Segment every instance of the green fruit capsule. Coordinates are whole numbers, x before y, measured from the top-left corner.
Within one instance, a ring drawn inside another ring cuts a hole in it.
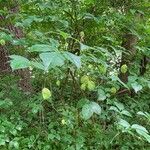
[[[128,68],[126,64],[125,64],[121,66],[121,73],[126,73],[128,69]]]
[[[61,121],[62,125],[64,125],[68,123],[64,120],[66,119],[62,119]]]
[[[86,85],[87,84],[83,83],[80,88],[83,90],[87,89],[86,88]]]
[[[92,69],[92,65],[91,64],[87,66],[89,67],[87,68]]]
[[[90,91],[91,91],[95,89],[95,83],[92,81],[88,81],[88,82],[87,86]]]
[[[6,44],[5,41],[6,40],[1,39],[0,42],[1,45],[4,46]]]
[[[112,87],[110,91],[112,94],[116,94],[117,90],[115,87]]]
[[[87,83],[89,81],[89,77],[86,75],[85,75],[81,77],[81,83]]]
[[[98,68],[100,73],[104,75],[105,73],[106,75],[107,68],[105,66],[101,65],[100,64]]]
[[[47,88],[43,88],[42,91],[42,95],[44,100],[45,100],[49,99],[52,95],[50,90]]]
[[[56,82],[57,87],[58,86],[60,86],[60,81],[58,79]]]

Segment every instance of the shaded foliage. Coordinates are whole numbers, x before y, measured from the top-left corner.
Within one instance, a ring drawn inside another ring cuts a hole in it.
[[[17,87],[16,83],[19,77],[12,75],[0,75],[0,111],[1,115],[0,120],[0,146],[4,149],[30,149],[53,150],[57,149],[74,150],[87,150],[112,149],[124,150],[131,149],[148,150],[150,142],[149,124],[150,118],[149,109],[150,105],[149,98],[150,79],[149,78],[149,54],[150,27],[149,8],[150,4],[148,0],[141,0],[137,2],[136,0],[71,0],[55,0],[51,1],[43,0],[26,1],[22,0],[18,1],[19,12],[10,14],[8,7],[15,4],[6,0],[1,5],[8,4],[1,8],[0,15],[5,16],[15,28],[21,29],[23,36],[19,38],[16,35],[17,31],[11,33],[7,28],[6,24],[1,26],[0,31],[0,43],[2,47],[6,46],[9,52],[10,64],[12,71],[30,70],[31,80],[33,91],[29,92],[24,92]],[[28,77],[25,83],[29,83]],[[23,72],[21,78],[25,77]],[[3,70],[1,66],[0,70]]]

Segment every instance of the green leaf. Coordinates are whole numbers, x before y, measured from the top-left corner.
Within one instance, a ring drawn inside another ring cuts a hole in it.
[[[135,81],[139,78],[136,76],[128,76],[128,82],[131,83],[137,82]]]
[[[148,133],[148,132],[145,127],[142,126],[137,124],[133,124],[131,127],[131,128],[136,130],[140,130],[144,132]]]
[[[148,87],[149,89],[150,87],[150,82],[147,83]]]
[[[65,40],[70,37],[71,37],[69,34],[62,31],[59,31],[59,33]]]
[[[5,41],[11,41],[13,39],[12,36],[13,35],[7,34],[4,32],[0,32],[0,39],[3,39]]]
[[[98,89],[98,100],[102,101],[106,99],[107,97],[106,96],[106,92],[105,94],[104,90],[100,89]]]
[[[141,115],[145,117],[150,121],[150,114],[147,112],[142,112],[140,111],[136,114]]]
[[[13,104],[11,100],[7,98],[3,100],[0,100],[0,107],[3,108],[8,108],[12,106]]]
[[[9,148],[12,149],[12,148],[19,149],[19,143],[17,141],[13,140],[9,143]]]
[[[20,131],[22,130],[22,126],[21,125],[17,125],[16,128],[19,132]]]
[[[79,100],[77,104],[77,108],[82,108],[85,104],[89,103],[89,100],[85,98],[83,98]]]
[[[90,106],[93,112],[99,115],[101,114],[101,108],[97,103],[93,102],[92,103],[91,101]]]
[[[10,131],[11,134],[15,136],[17,135],[17,130],[14,128],[13,127]]]
[[[56,47],[45,44],[36,44],[32,46],[28,49],[30,52],[44,52],[55,51],[56,49]]]
[[[82,109],[82,113],[81,111],[82,116],[85,120],[89,119],[93,114],[93,110],[91,108],[89,104],[85,104]]]
[[[90,49],[90,47],[81,43],[80,44],[80,48],[82,51]]]
[[[44,70],[47,71],[48,71],[49,67],[54,68],[52,67],[61,66],[65,63],[64,62],[65,59],[60,53],[56,52],[50,52],[48,53],[42,53],[39,55],[42,61],[44,66]]]
[[[114,102],[114,103],[120,111],[123,110],[124,110],[124,105],[122,103]]]
[[[0,132],[4,133],[6,129],[5,128],[3,125],[0,125]],[[1,136],[0,138],[1,140]]]
[[[44,70],[44,67],[42,63],[35,61],[31,61],[31,65],[32,65],[37,68],[43,70]]]
[[[81,66],[81,57],[79,56],[77,56],[69,52],[64,52],[64,54],[65,58],[71,62],[78,68],[82,67]]]
[[[140,111],[136,114],[141,115],[146,117],[146,114],[143,112]]]
[[[150,135],[145,132],[141,130],[136,130],[137,133],[142,136],[150,143]]]
[[[112,80],[113,81],[117,81],[122,84],[122,85],[128,89],[130,88],[125,84],[125,83],[120,80],[118,76],[113,75],[110,77]]]
[[[135,82],[131,84],[132,87],[136,93],[141,90],[142,90],[143,86],[142,88],[142,85],[141,85],[136,82]]]
[[[90,117],[94,114],[92,113],[95,113],[99,115],[101,114],[101,108],[97,103],[93,102],[88,102],[90,103],[85,104],[82,109],[82,112],[81,113],[83,118],[86,120],[90,118],[92,118]]]
[[[131,113],[126,110],[124,110],[120,113],[127,116],[132,117]]]
[[[48,134],[48,140],[52,140],[56,137],[55,136],[54,134]]]
[[[5,139],[0,138],[0,146],[4,146],[5,144]]]
[[[130,127],[130,125],[126,120],[120,119],[118,123],[120,125],[127,129],[131,128]]]
[[[34,104],[32,106],[32,113],[35,114],[42,110],[42,106],[39,104],[40,105]]]
[[[108,109],[111,110],[112,110],[116,112],[119,112],[118,108],[114,106],[112,106]]]
[[[42,22],[43,19],[38,17],[34,15],[35,16],[29,16],[25,19],[21,22],[23,23],[17,23],[17,25],[19,25],[23,27],[23,26],[26,27],[30,27],[33,22]]]
[[[10,65],[13,70],[21,69],[26,68],[28,68],[30,66],[30,62],[27,58],[20,56],[16,55],[12,55],[9,57],[13,60],[10,60]]]
[[[50,46],[55,49],[57,50],[59,46],[59,42],[56,40],[51,38],[49,39],[50,41]]]

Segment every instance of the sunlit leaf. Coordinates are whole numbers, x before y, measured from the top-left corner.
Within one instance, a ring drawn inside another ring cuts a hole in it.
[[[127,129],[131,128],[130,127],[130,125],[126,120],[120,119],[118,123],[120,125]]]
[[[90,118],[93,114],[93,110],[91,108],[89,104],[85,104],[82,109],[82,113],[81,111],[82,115],[82,117],[86,120]]]
[[[136,82],[135,82],[131,84],[132,87],[136,93],[141,90],[142,90],[143,86],[142,88],[142,85],[141,85]]]
[[[71,62],[78,68],[82,67],[81,66],[81,57],[79,56],[77,56],[69,52],[65,52],[64,54],[65,58]]]
[[[117,107],[119,110],[124,110],[124,105],[123,104],[118,102],[114,102],[114,103]]]
[[[81,111],[82,115],[82,117],[86,120],[90,118],[92,118],[90,117],[94,114],[92,113],[95,113],[99,115],[101,114],[101,108],[97,103],[93,102],[88,102],[90,103],[85,104],[82,109],[82,113]]]
[[[137,130],[140,130],[144,132],[148,133],[147,129],[146,128],[142,126],[137,124],[134,124],[130,127]]]
[[[36,44],[32,46],[28,49],[30,52],[43,52],[54,51],[57,49],[53,46],[52,46],[44,44]]]
[[[91,101],[90,106],[93,112],[99,115],[100,113],[101,115],[101,108],[97,103],[93,102],[92,103]]]
[[[141,130],[136,130],[137,133],[143,137],[150,143],[150,135],[145,132]]]
[[[104,90],[100,89],[98,89],[98,100],[101,100],[102,101],[106,99],[107,97],[106,96],[106,92],[105,94]]]
[[[17,55],[11,55],[10,58],[11,58],[10,63],[11,68],[14,70],[20,69],[27,68],[30,66],[30,62],[27,58]]]
[[[49,67],[54,68],[52,67],[61,66],[65,63],[64,62],[65,58],[58,52],[49,52],[45,53],[42,53],[39,55],[42,61],[44,66],[44,70],[47,71],[48,71]]]

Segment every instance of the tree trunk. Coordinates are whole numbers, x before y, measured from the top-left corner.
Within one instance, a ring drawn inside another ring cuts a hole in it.
[[[138,41],[138,40],[137,36],[132,34],[133,33],[126,33],[124,37],[123,38],[122,47],[124,47],[126,51],[124,51],[126,52],[122,54],[121,66],[125,64],[129,67],[127,68],[130,68],[131,64],[136,60],[134,59],[136,55],[136,51],[135,47]],[[129,82],[128,81],[128,72],[124,73],[120,73],[120,79],[125,83]]]
[[[6,43],[5,46],[0,46],[0,72],[1,74],[12,73],[12,72],[9,62],[8,64],[9,58],[9,47],[13,47],[14,46],[9,43]],[[27,92],[31,92],[32,90],[32,88],[30,80],[30,73],[28,69],[21,69],[14,72],[15,75],[20,77],[19,84],[18,84],[21,88],[23,91]],[[21,29],[17,27],[14,26],[12,22],[10,22],[10,19],[7,19],[6,16],[2,16],[2,14],[0,17],[1,27],[7,29],[18,39],[23,37],[23,33]],[[17,13],[19,10],[19,3],[18,5],[17,1],[10,1],[9,3],[5,2],[0,4],[1,8],[7,7],[7,9],[11,15],[12,14]],[[20,48],[22,47],[16,46],[15,45],[15,50],[20,51]]]

